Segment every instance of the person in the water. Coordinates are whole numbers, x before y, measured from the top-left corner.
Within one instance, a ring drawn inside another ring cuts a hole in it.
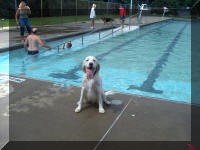
[[[49,49],[50,51],[51,49],[51,47],[47,45],[41,40],[39,36],[37,36],[37,28],[33,28],[31,33],[26,39],[24,43],[24,50],[27,51],[27,45],[28,47],[28,54],[30,55],[34,55],[39,53],[39,47],[41,44],[41,46]]]
[[[72,46],[71,40],[69,40],[67,44],[67,48],[71,48]]]

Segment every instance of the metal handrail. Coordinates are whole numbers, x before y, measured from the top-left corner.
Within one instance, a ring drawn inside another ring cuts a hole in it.
[[[84,39],[83,41],[85,35],[86,36],[87,36],[92,34],[98,31],[99,29],[99,40],[100,38],[100,30],[105,28],[106,27],[102,27],[94,29],[93,30],[87,33],[81,35],[82,46],[83,44]],[[60,43],[58,44],[52,48],[57,48],[59,53],[60,47],[61,46],[65,43]],[[81,37],[76,37],[74,38],[71,39],[74,40],[79,38]],[[112,27],[113,29],[113,26]]]
[[[81,42],[83,46],[84,42],[84,36],[87,36],[92,34],[98,31],[99,33],[99,40],[104,38],[112,34],[112,35],[120,30],[122,30],[122,28],[119,29],[115,31],[113,31],[113,27],[114,27],[112,24],[112,32],[102,37],[101,36],[101,30],[106,28],[104,27],[97,28],[87,33],[81,35]],[[52,48],[57,48],[58,49],[58,53],[61,48],[59,47],[61,46],[65,46],[66,43],[60,43],[54,47]],[[131,22],[132,21],[130,21],[132,17],[134,17],[138,15],[138,12],[137,14],[129,16],[128,18],[129,20],[129,29],[130,31]],[[78,38],[76,37],[71,39],[74,40],[80,38],[79,36]],[[116,27],[116,24],[115,25]]]
[[[113,26],[112,29],[112,33],[110,33],[101,38],[102,39],[106,37],[107,37],[112,34],[112,35],[116,32],[121,31],[119,30],[123,30],[123,28],[121,28],[113,32]],[[129,19],[129,23],[128,27],[129,25],[129,29],[130,31],[131,22],[132,21],[130,21],[132,17],[134,17],[138,15],[138,12],[137,14],[129,16],[130,17],[126,17]]]

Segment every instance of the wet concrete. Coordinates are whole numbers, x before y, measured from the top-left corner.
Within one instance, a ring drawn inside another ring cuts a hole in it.
[[[146,97],[119,93],[109,96],[109,100],[113,100],[113,104],[109,106],[105,105],[105,114],[98,113],[98,107],[95,105],[85,105],[83,109],[80,113],[75,113],[76,103],[79,99],[80,95],[80,87],[71,86],[67,88],[55,86],[52,82],[41,81],[32,79],[25,79],[27,80],[21,83],[10,82],[10,87],[14,89],[10,96],[10,141],[68,141],[63,148],[70,145],[74,149],[79,142],[82,141],[82,145],[87,144],[86,148],[81,149],[110,149],[110,146],[116,142],[113,141],[156,141],[161,146],[154,150],[158,150],[164,146],[157,141],[185,141],[184,144],[191,140],[191,105],[183,103],[179,103]],[[13,150],[11,142],[6,149]],[[182,144],[177,150],[186,150]],[[119,142],[123,145],[128,146],[125,143]]]
[[[116,105],[110,106],[105,106],[106,113],[102,115],[103,114],[98,113],[98,109],[96,105],[92,106],[88,105],[84,107],[81,113],[75,113],[76,104],[79,99],[80,95],[80,88],[72,86],[68,88],[55,87],[50,83],[31,80],[28,80],[20,84],[11,83],[15,90],[15,92],[10,94],[10,137],[11,141],[75,141],[98,141],[103,135],[120,112],[123,107],[127,102],[130,98],[130,96],[123,97],[123,102],[120,107]]]
[[[0,74],[0,148],[4,146],[3,145],[9,141],[9,87],[8,76],[7,76],[3,78],[2,74]],[[12,92],[12,88],[11,87],[10,92]]]
[[[191,141],[191,107],[187,104],[176,104],[172,102],[157,100],[145,97],[134,97],[130,104],[128,106],[126,110],[115,125],[110,133],[105,139],[107,141],[164,141]]]
[[[7,142],[8,144],[9,138],[9,99],[8,94],[6,97],[2,98],[0,98],[0,148],[2,148]]]
[[[75,113],[76,102],[80,99],[80,87],[71,86],[66,88],[55,86],[53,82],[40,81],[32,79],[28,79],[21,83],[10,82],[10,88],[12,91],[10,94],[10,122],[9,126],[10,136],[10,141],[19,141],[14,143],[10,142],[4,149],[13,150],[18,149],[22,150],[41,149],[57,149],[59,144],[60,149],[71,149],[94,150],[129,149],[131,146],[135,150],[145,150],[149,149],[160,150],[172,150],[174,145],[178,145],[177,150],[188,150],[186,145],[191,139],[191,105],[187,104],[140,96],[117,93],[115,95],[109,96],[109,100],[113,101],[112,106],[105,106],[106,114],[99,114],[97,106],[93,105],[86,105],[81,113]],[[44,26],[42,32],[38,32],[43,39],[58,35],[66,35],[77,31],[81,32],[87,28],[88,31],[89,21],[82,26],[69,24],[69,27],[63,26],[56,27],[55,25]],[[8,140],[8,116],[0,116],[1,123],[0,127],[1,139],[1,148]],[[3,94],[3,96],[0,100],[1,114],[6,114],[7,111],[6,107],[8,103],[8,95]],[[14,46],[19,40],[18,29],[11,30],[13,37],[10,37],[13,41]],[[147,24],[163,20],[159,17],[153,18],[145,18],[143,24]],[[31,142],[29,141],[55,141],[53,142]],[[199,118],[199,111],[195,114],[195,118]],[[174,141],[183,141],[178,143]],[[96,25],[99,24],[97,20]],[[154,141],[149,143],[148,141]]]

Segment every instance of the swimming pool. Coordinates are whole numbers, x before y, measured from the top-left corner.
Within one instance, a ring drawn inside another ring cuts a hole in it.
[[[28,56],[22,49],[0,54],[0,72],[14,75],[58,82],[67,85],[81,85],[82,77],[81,64],[84,58],[89,55],[96,56],[101,65],[100,75],[102,76],[103,86],[106,90],[113,90],[126,93],[142,95],[170,100],[186,102],[191,103],[191,25],[190,21],[171,20],[158,23],[152,24],[130,32],[123,33],[124,31],[115,32],[113,37],[111,36],[98,41],[99,36],[97,32],[84,38],[84,45],[81,44],[81,38],[72,39],[73,45],[72,49],[60,50],[58,54],[58,50],[47,51],[42,48],[39,56]],[[69,39],[60,40],[48,43],[49,45],[54,46]],[[112,31],[104,31],[101,36],[105,35]],[[25,73],[25,75],[20,75],[21,73]]]

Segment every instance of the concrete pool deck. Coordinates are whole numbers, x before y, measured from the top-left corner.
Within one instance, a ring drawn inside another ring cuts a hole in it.
[[[38,149],[69,149],[67,148],[74,149],[92,150],[130,149],[130,145],[135,150],[145,150],[149,149],[158,150],[188,150],[187,144],[191,142],[191,105],[183,103],[180,103],[153,98],[134,95],[129,95],[122,93],[116,93],[115,95],[109,96],[109,100],[122,103],[118,105],[114,103],[110,106],[105,106],[106,110],[105,114],[99,114],[98,111],[97,106],[86,106],[81,113],[78,114],[74,112],[75,107],[80,95],[80,87],[71,86],[67,88],[58,86],[52,82],[35,80],[36,79],[27,79],[21,83],[14,82],[15,80],[9,81],[10,99],[10,135],[10,141],[18,141],[13,143],[11,142],[3,149],[13,150],[17,149],[24,150]],[[8,91],[7,93],[0,91],[0,149],[8,140]],[[35,148],[36,143],[32,143],[29,141],[53,141],[57,141],[57,147],[51,146],[51,142],[39,142],[39,147]],[[6,85],[8,88],[8,82],[5,82],[2,87],[6,92]],[[200,114],[196,113],[196,118],[198,121]],[[177,145],[176,149],[168,144],[172,142],[172,146]],[[42,143],[46,143],[45,148],[41,146]],[[127,143],[127,141],[134,141],[136,142]],[[148,144],[150,140],[152,144]],[[63,145],[59,148],[58,145]],[[25,143],[19,141],[26,141]],[[160,141],[165,141],[164,143]],[[171,141],[166,143],[166,141]]]
[[[36,27],[40,30],[38,30],[38,34],[41,38],[41,39],[45,40],[58,37],[57,38],[62,37],[64,38],[68,36],[73,36],[77,34],[81,34],[86,33],[92,31],[90,28],[90,21],[82,21],[78,22],[75,22],[59,24],[48,25],[38,26],[33,26],[31,27]],[[18,45],[18,46],[22,46],[21,42],[20,41],[19,31],[19,27],[11,27],[8,29],[9,28],[4,28],[1,30],[0,31],[0,36],[2,37],[0,40],[0,51],[1,53],[1,49],[9,50],[12,47]],[[132,26],[133,25],[138,25],[140,26],[149,24],[153,23],[158,22],[169,19],[170,18],[165,17],[165,18],[160,17],[144,16],[139,25],[136,17],[135,17],[131,19]],[[103,21],[101,20],[96,20],[95,23],[95,27],[98,28],[104,27],[107,28],[111,28],[111,26],[109,25],[103,25]],[[113,25],[118,27],[120,24],[120,23],[119,19],[115,19],[115,23],[112,24],[115,24]],[[125,23],[128,24],[129,20],[127,18]],[[25,31],[25,35],[27,36],[27,34]]]
[[[73,143],[67,143],[74,149],[76,149],[76,142],[71,141],[86,141],[87,146],[80,149],[84,150],[88,149],[107,149],[106,141],[130,141],[151,141],[153,142],[160,141],[181,141],[184,143],[178,145],[177,150],[187,150],[186,142],[191,141],[191,105],[183,103],[180,103],[153,98],[134,95],[129,95],[121,93],[116,93],[108,98],[113,102],[117,101],[122,103],[114,103],[109,106],[105,106],[106,113],[102,114],[98,113],[97,106],[89,105],[85,106],[80,113],[75,113],[76,102],[79,100],[80,94],[80,87],[71,86],[67,87],[63,87],[57,86],[52,82],[29,79],[26,78],[26,80],[20,83],[10,81],[10,87],[9,102],[10,112],[9,123],[10,141],[70,141]],[[153,150],[164,150],[169,148],[158,142],[158,146]],[[13,150],[12,145],[16,144],[9,143],[4,149]],[[140,146],[140,150],[147,149],[144,147]],[[23,150],[22,146],[18,143],[21,150]],[[8,132],[5,129],[4,132]]]

